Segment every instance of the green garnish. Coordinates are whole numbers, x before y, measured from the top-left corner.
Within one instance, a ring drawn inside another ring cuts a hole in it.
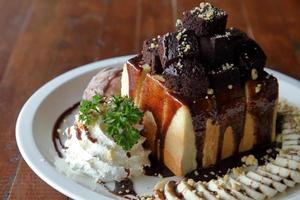
[[[140,122],[143,115],[143,113],[135,106],[133,102],[129,97],[113,96],[107,99],[99,95],[95,95],[91,100],[83,100],[80,105],[80,109],[79,120],[87,125],[92,125],[99,120],[101,128],[105,134],[109,136],[119,145],[126,151],[130,150],[134,144],[136,144],[140,137],[139,131],[134,126]]]
[[[79,115],[79,120],[85,124],[87,125],[91,125],[95,123],[98,119],[101,113],[100,107],[99,107],[101,102],[103,102],[103,97],[100,95],[96,95],[94,96],[93,96],[92,100],[82,100],[80,104]]]
[[[128,97],[114,96],[109,99],[108,104],[108,108],[103,118],[104,128],[109,136],[111,136],[118,145],[122,146],[125,151],[131,149],[134,144],[136,144],[140,136],[139,131],[133,126],[139,123],[143,114],[134,104],[132,100]]]

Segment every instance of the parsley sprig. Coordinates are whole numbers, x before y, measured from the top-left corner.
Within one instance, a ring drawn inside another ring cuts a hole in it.
[[[104,100],[102,96],[100,95],[94,95],[91,100],[82,100],[80,104],[79,115],[79,120],[85,124],[88,125],[93,125],[98,119],[101,114],[101,110],[100,105]]]
[[[134,144],[136,144],[140,136],[139,132],[134,126],[140,122],[143,114],[134,104],[132,100],[128,97],[117,96],[113,96],[107,99],[99,95],[95,95],[91,100],[83,100],[80,105],[80,109],[79,120],[88,125],[92,125],[99,120],[101,128],[105,134],[106,134],[110,137],[119,145],[126,151],[130,150]]]
[[[133,126],[139,123],[143,114],[134,104],[132,100],[128,97],[114,96],[109,99],[107,112],[105,114],[103,120],[104,126],[108,135],[111,136],[118,145],[122,146],[124,150],[128,150],[132,148],[133,145],[137,142],[140,137],[139,131]]]

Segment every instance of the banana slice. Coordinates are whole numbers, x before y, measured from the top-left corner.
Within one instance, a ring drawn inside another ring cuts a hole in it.
[[[176,191],[181,194],[184,198],[184,199],[193,200],[203,200],[203,198],[202,198],[197,195],[197,191],[190,186],[186,181],[182,180],[183,181],[180,181],[176,188]]]
[[[276,181],[281,182],[287,186],[290,187],[294,187],[296,183],[294,181],[287,179],[283,177],[281,177],[275,174],[265,171],[266,170],[262,168],[258,168],[256,172],[263,176],[266,176]]]
[[[195,189],[196,187],[197,192],[201,192],[203,195],[205,199],[210,200],[217,200],[217,199],[211,192],[207,190],[205,185],[200,181],[195,184]]]
[[[167,200],[180,200],[180,199],[177,195],[175,191],[175,182],[169,181],[171,182],[166,183],[165,187],[164,188],[164,193]]]
[[[267,172],[263,167],[259,167],[256,171],[258,174],[263,176],[271,178],[271,179],[279,182],[283,180],[283,178],[277,175]]]
[[[294,134],[298,132],[297,129],[293,128],[291,129],[284,129],[282,132],[283,135],[288,134]]]
[[[277,191],[282,192],[286,190],[287,188],[287,186],[277,181],[272,180],[272,179],[261,175],[253,171],[249,171],[246,175],[250,178],[259,182],[263,183],[263,184],[271,186],[277,190]]]
[[[286,178],[287,178],[291,177],[290,178],[297,183],[300,183],[300,173],[294,170],[289,169],[276,165],[272,163],[268,163],[266,166],[266,170],[274,174],[276,174]]]
[[[286,123],[285,121],[282,125],[282,128],[285,129],[293,129],[297,126],[296,125],[288,121]]]
[[[254,199],[259,200],[263,200],[266,198],[266,194],[265,196],[264,194],[257,191],[244,184],[241,184],[241,188],[251,197]]]
[[[279,166],[295,170],[300,170],[300,163],[296,161],[288,159],[283,157],[277,156],[274,162],[274,164],[278,165]]]
[[[237,180],[246,185],[256,190],[258,190],[260,191],[267,196],[271,198],[275,196],[277,194],[277,190],[274,189],[268,186],[254,180],[250,178],[245,175],[242,175],[238,177]]]
[[[280,151],[279,156],[292,160],[294,160],[300,162],[300,156],[296,154],[289,153],[283,152],[285,151]]]
[[[241,200],[254,200],[253,198],[249,197],[245,190],[242,189],[241,184],[234,180],[235,179],[229,178],[228,183],[227,185],[226,183],[226,188],[229,189],[234,196]]]
[[[282,138],[283,141],[288,140],[299,140],[300,138],[300,134],[298,133],[286,133],[288,134],[284,134],[283,133]]]
[[[286,140],[282,142],[282,146],[295,145],[299,145],[300,143],[300,141],[298,140]]]
[[[218,183],[216,180],[212,180],[210,181],[209,181],[207,186],[209,190],[217,193],[221,199],[228,200],[238,200],[234,197],[228,192],[219,184]]]
[[[282,148],[284,150],[292,150],[299,151],[300,149],[300,145],[283,145]]]

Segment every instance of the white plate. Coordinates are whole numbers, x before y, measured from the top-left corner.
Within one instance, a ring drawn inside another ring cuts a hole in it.
[[[43,86],[32,95],[23,107],[19,115],[16,126],[16,137],[18,146],[21,153],[26,162],[37,175],[55,189],[68,196],[75,199],[112,199],[106,194],[93,191],[59,173],[54,166],[56,154],[52,143],[51,134],[53,126],[58,116],[64,111],[75,103],[80,101],[83,92],[89,81],[98,71],[101,67],[116,66],[122,66],[125,61],[132,56],[125,56],[105,60],[89,64],[75,69],[61,75],[52,80]],[[285,98],[295,105],[300,106],[300,82],[287,76],[272,70],[267,70],[278,78],[280,87],[280,96]],[[153,179],[149,180],[141,178],[136,185],[140,191],[142,190],[151,192]],[[290,190],[279,198],[286,199],[295,200],[300,198],[299,186],[296,189]]]

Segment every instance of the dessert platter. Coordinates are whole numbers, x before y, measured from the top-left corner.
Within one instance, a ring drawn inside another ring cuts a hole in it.
[[[36,92],[27,102],[20,113],[17,123],[16,132],[17,142],[21,153],[28,164],[42,179],[61,192],[75,199],[228,199],[297,199],[300,195],[297,191],[300,180],[300,111],[300,94],[300,82],[266,68],[266,55],[260,46],[244,32],[235,28],[226,28],[227,12],[203,2],[192,10],[184,12],[182,18],[177,20],[175,31],[145,40],[140,54],[93,63],[68,72],[52,80]]]

